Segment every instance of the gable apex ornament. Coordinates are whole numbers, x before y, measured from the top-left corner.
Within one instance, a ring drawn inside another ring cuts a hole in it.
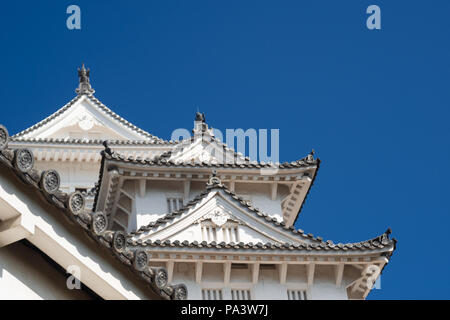
[[[221,180],[217,177],[217,171],[215,170],[213,170],[211,175],[207,184],[207,188],[218,187],[216,186],[221,186],[222,184]]]
[[[202,217],[205,219],[211,219],[211,220],[216,226],[220,227],[222,226],[231,218],[230,215],[222,210],[217,209],[211,212],[210,212]]]
[[[198,110],[196,113],[194,124],[194,128],[192,131],[194,135],[201,135],[204,133],[209,132],[210,135],[212,135],[212,130],[209,129],[207,124],[206,123],[206,118],[204,113],[200,113]]]
[[[195,121],[199,121],[203,123],[206,121],[205,116],[205,114],[204,113],[200,113],[198,110],[196,113]]]
[[[96,91],[91,87],[90,80],[90,72],[89,67],[87,70],[85,67],[84,63],[83,63],[81,68],[78,68],[79,85],[77,89],[74,91],[79,95],[88,94],[92,94]]]

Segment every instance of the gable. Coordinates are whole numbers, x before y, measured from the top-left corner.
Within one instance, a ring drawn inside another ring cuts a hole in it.
[[[165,224],[161,224],[148,233],[141,235],[139,239],[144,240],[197,241],[235,242],[254,243],[260,242],[267,243],[298,243],[309,242],[295,235],[288,231],[285,231],[272,225],[265,220],[243,207],[232,199],[229,199],[229,195],[221,190],[214,190],[209,193],[186,212],[175,218],[170,222]],[[228,227],[236,229],[237,235],[230,237],[226,235]],[[205,233],[213,229],[217,229],[213,232],[217,233],[215,239],[211,236],[206,236]]]
[[[159,140],[143,130],[138,128],[116,114],[109,109],[93,96],[82,95],[75,98],[65,106],[47,118],[33,126],[15,135],[15,138],[20,137],[26,139],[79,139],[120,140]]]
[[[68,194],[60,190],[61,179],[58,172],[54,170],[40,171],[34,168],[34,155],[30,149],[9,149],[9,138],[7,129],[0,126],[0,196],[0,203],[3,208],[0,212],[0,247],[25,239],[29,241],[65,269],[74,265],[78,266],[87,286],[106,299],[130,299],[145,298],[186,299],[188,290],[183,284],[173,285],[167,281],[167,271],[160,267],[156,272],[148,266],[148,256],[141,252],[136,253],[126,246],[126,234],[108,230],[108,217],[102,212],[85,212],[86,199],[84,194],[78,191]],[[124,266],[133,271],[137,278],[124,280]],[[111,264],[113,255],[122,263],[116,267]],[[66,218],[67,222],[60,221],[62,216]],[[104,249],[111,252],[105,255]]]
[[[244,157],[234,152],[234,151],[218,141],[213,137],[194,137],[193,141],[190,140],[184,141],[172,150],[169,160],[173,161],[176,163],[193,163],[197,162],[202,163],[215,163],[219,164],[228,163],[234,163],[238,160],[245,161]]]

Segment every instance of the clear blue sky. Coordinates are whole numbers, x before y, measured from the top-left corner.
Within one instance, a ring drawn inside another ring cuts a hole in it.
[[[99,99],[128,120],[158,136],[169,139],[173,128],[192,128],[194,113],[198,107],[206,113],[209,124],[222,130],[229,128],[280,128],[280,157],[283,162],[298,159],[314,148],[323,162],[318,177],[296,225],[304,230],[338,242],[355,242],[377,236],[391,226],[399,246],[382,276],[381,290],[373,290],[368,299],[450,298],[449,248],[448,241],[450,222],[449,202],[450,160],[449,144],[450,90],[450,1],[367,1],[363,0],[321,1],[76,1],[2,2],[0,19],[2,75],[0,81],[1,121],[13,134],[42,119],[74,97],[77,83],[76,68],[83,60],[91,70],[91,81]],[[66,7],[78,3],[82,12],[82,31],[69,31],[66,27]],[[365,27],[366,9],[372,3],[381,7],[382,30],[370,31]]]

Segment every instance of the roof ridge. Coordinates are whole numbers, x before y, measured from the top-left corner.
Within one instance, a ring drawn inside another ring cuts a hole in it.
[[[290,231],[297,236],[301,236],[303,240],[307,239],[315,243],[305,243],[305,245],[315,247],[326,245],[330,248],[336,248],[340,249],[351,248],[363,248],[361,247],[370,248],[388,245],[393,243],[395,250],[396,239],[389,240],[389,234],[392,232],[390,228],[385,232],[383,234],[371,239],[352,243],[341,243],[335,244],[333,241],[329,240],[324,241],[322,237],[318,236],[315,237],[312,233],[306,234],[303,230],[285,226],[284,222],[280,222],[266,213],[252,205],[250,201],[247,201],[241,197],[237,196],[234,192],[230,190],[217,178],[213,175],[213,176],[207,186],[206,190],[202,192],[180,209],[167,214],[162,217],[155,220],[133,232],[129,234],[135,236],[140,235],[165,223],[184,213],[192,207],[196,205],[210,194],[210,190],[215,189],[220,189],[229,194],[231,198],[254,213],[259,217],[264,219],[277,227],[281,228],[285,231]],[[211,243],[211,246],[215,246],[216,244]],[[295,246],[290,243],[290,247]],[[276,246],[276,244],[271,244],[272,246]],[[197,242],[196,240],[191,243]]]
[[[22,136],[39,128],[46,124],[55,118],[69,109],[74,103],[80,99],[82,95],[78,95],[75,97],[59,109],[47,117],[35,124],[30,127],[19,132],[10,137],[13,139]]]
[[[9,135],[6,128],[0,125],[0,164],[10,169],[17,178],[27,185],[37,190],[50,205],[63,212],[64,216],[81,228],[87,236],[91,238],[110,253],[123,264],[130,267],[131,271],[147,283],[154,293],[163,298],[178,299],[187,299],[187,287],[183,284],[174,285],[167,282],[167,270],[163,268],[154,268],[147,266],[150,258],[146,251],[133,250],[127,246],[127,239],[130,235],[120,231],[107,230],[108,218],[103,212],[85,212],[84,208],[86,197],[92,195],[93,189],[84,193],[77,191],[70,194],[60,191],[60,176],[58,172],[52,169],[40,172],[34,168],[34,159],[33,152],[29,149],[18,149],[12,150],[8,148]]]
[[[251,162],[252,161],[249,157],[245,156],[231,148],[225,143],[221,141],[213,135],[207,134],[206,136],[205,132],[201,132],[201,141],[206,142],[212,142],[216,143],[220,147],[221,147],[226,151],[232,152],[234,155],[245,161]],[[196,136],[195,135],[188,138],[179,141],[179,143],[175,149],[178,148],[182,148],[184,144],[191,145],[195,142],[195,138]],[[205,141],[203,138],[207,136],[210,140],[211,141]],[[179,150],[174,150],[175,153]]]
[[[97,98],[92,94],[86,94],[86,97],[92,102],[98,106],[104,111],[111,116],[120,122],[136,132],[149,138],[161,141],[166,141],[136,126],[120,116],[105,105]]]
[[[309,157],[309,155],[296,161],[279,163],[269,163],[253,161],[247,161],[243,163],[220,163],[216,161],[205,162],[205,161],[190,161],[177,162],[173,160],[167,160],[166,157],[160,158],[157,156],[153,158],[147,158],[143,159],[139,156],[135,157],[132,156],[126,157],[119,152],[114,151],[106,155],[108,159],[113,160],[150,165],[183,166],[224,167],[241,167],[259,168],[257,169],[266,168],[282,169],[312,167],[317,166],[322,161],[318,158],[314,159]],[[165,153],[169,152],[174,153],[170,150]]]
[[[300,243],[286,243],[259,242],[255,243],[251,242],[246,243],[242,242],[237,243],[233,242],[228,243],[224,241],[220,242],[214,241],[209,242],[205,241],[198,242],[200,241],[176,240],[153,240],[148,239],[144,241],[140,239],[134,240],[129,240],[130,245],[148,247],[146,246],[157,247],[193,247],[202,248],[225,249],[251,249],[258,250],[262,249],[283,250],[302,250],[310,252],[314,250],[319,251],[327,250],[344,251],[355,250],[366,251],[381,249],[389,247],[394,243],[394,249],[388,256],[389,259],[395,249],[395,239],[394,239],[387,243],[376,245],[371,244],[367,245],[359,243],[354,243],[336,244],[328,242],[322,242],[318,244]]]
[[[41,143],[60,144],[71,144],[69,143],[78,144],[83,144],[100,145],[106,140],[104,139],[85,139],[73,138],[69,139],[57,138],[31,138],[15,137],[11,137],[10,141],[13,142]],[[173,145],[177,144],[177,141],[157,140],[156,141],[150,140],[144,140],[110,139],[105,139],[112,145]]]
[[[81,93],[75,97],[62,107],[49,116],[39,122],[28,128],[23,130],[16,134],[11,137],[14,140],[24,135],[34,131],[63,114],[68,110],[79,100],[84,97],[103,111],[111,117],[127,127],[133,131],[147,138],[166,143],[167,141],[149,133],[146,131],[136,126],[117,114],[105,105],[91,93]]]

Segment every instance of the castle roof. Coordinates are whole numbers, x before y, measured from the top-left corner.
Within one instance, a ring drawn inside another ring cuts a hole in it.
[[[157,270],[147,267],[148,258],[145,253],[132,250],[125,245],[126,235],[120,232],[114,232],[106,229],[107,223],[107,216],[101,213],[87,213],[83,212],[85,201],[85,194],[77,191],[71,194],[66,193],[59,190],[59,174],[54,170],[39,171],[33,168],[34,160],[32,151],[28,149],[8,149],[9,136],[6,128],[0,125],[0,166],[3,167],[2,174],[5,169],[10,169],[17,178],[25,184],[26,188],[31,188],[41,195],[50,205],[58,209],[67,219],[98,244],[100,248],[105,249],[121,263],[128,267],[138,277],[147,284],[149,289],[163,299],[186,299],[187,288],[183,285],[162,284],[167,278],[167,272],[163,267]]]

